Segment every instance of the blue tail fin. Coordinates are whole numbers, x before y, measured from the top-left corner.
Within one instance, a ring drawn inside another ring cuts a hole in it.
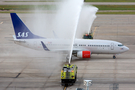
[[[16,39],[37,39],[44,38],[33,34],[21,20],[17,15],[16,13],[10,13],[13,25],[16,37]]]

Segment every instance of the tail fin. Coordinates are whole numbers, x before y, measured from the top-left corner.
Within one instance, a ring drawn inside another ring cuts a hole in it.
[[[44,38],[33,34],[21,20],[17,15],[16,13],[10,13],[13,25],[16,37],[16,39],[37,39]]]

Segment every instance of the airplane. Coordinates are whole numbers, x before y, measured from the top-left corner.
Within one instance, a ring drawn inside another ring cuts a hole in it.
[[[16,13],[10,13],[12,22],[13,24],[15,35],[13,36],[14,38],[14,42],[17,44],[24,46],[28,48],[39,50],[51,51],[58,52],[66,52],[70,50],[69,45],[70,47],[70,40],[66,39],[61,39],[57,38],[55,39],[51,39],[39,36],[32,33],[22,21],[18,16]],[[117,58],[116,57],[116,55],[123,53],[129,50],[129,48],[125,46],[121,43],[116,41],[108,40],[89,39],[88,39],[75,39],[74,41],[72,57],[73,56],[80,58],[90,58],[92,54],[113,54],[113,59]]]

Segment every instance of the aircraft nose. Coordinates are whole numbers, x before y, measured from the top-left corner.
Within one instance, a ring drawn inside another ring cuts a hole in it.
[[[128,51],[129,49],[129,48],[125,46],[125,50]]]

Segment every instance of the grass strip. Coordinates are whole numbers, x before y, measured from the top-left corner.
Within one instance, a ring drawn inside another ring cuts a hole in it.
[[[0,5],[0,10],[34,10],[38,8],[40,11],[40,9],[43,10],[56,10],[57,8],[57,6],[55,5]],[[95,6],[100,10],[135,10],[135,5],[93,5]]]
[[[85,0],[85,2],[135,2],[135,0]]]
[[[56,5],[0,5],[0,10],[34,10],[38,8],[38,9],[47,10],[55,10],[56,9]]]
[[[3,1],[6,2],[56,2],[54,1]]]
[[[135,10],[135,5],[93,5],[96,7],[100,10]]]
[[[131,15],[135,14],[135,12],[97,12],[97,14],[127,14]]]
[[[135,12],[128,12],[124,11],[126,12],[98,12],[95,14],[116,14],[129,15],[134,15],[135,13]],[[34,13],[36,12],[28,11],[0,11],[0,13]],[[37,12],[40,13],[55,13],[57,12],[53,12],[49,11],[51,12]]]
[[[85,2],[135,2],[135,0],[85,0]],[[46,0],[48,1],[43,0],[31,1],[25,1],[21,0],[23,1],[3,1],[6,2],[56,2],[61,0],[54,1],[56,0]]]

